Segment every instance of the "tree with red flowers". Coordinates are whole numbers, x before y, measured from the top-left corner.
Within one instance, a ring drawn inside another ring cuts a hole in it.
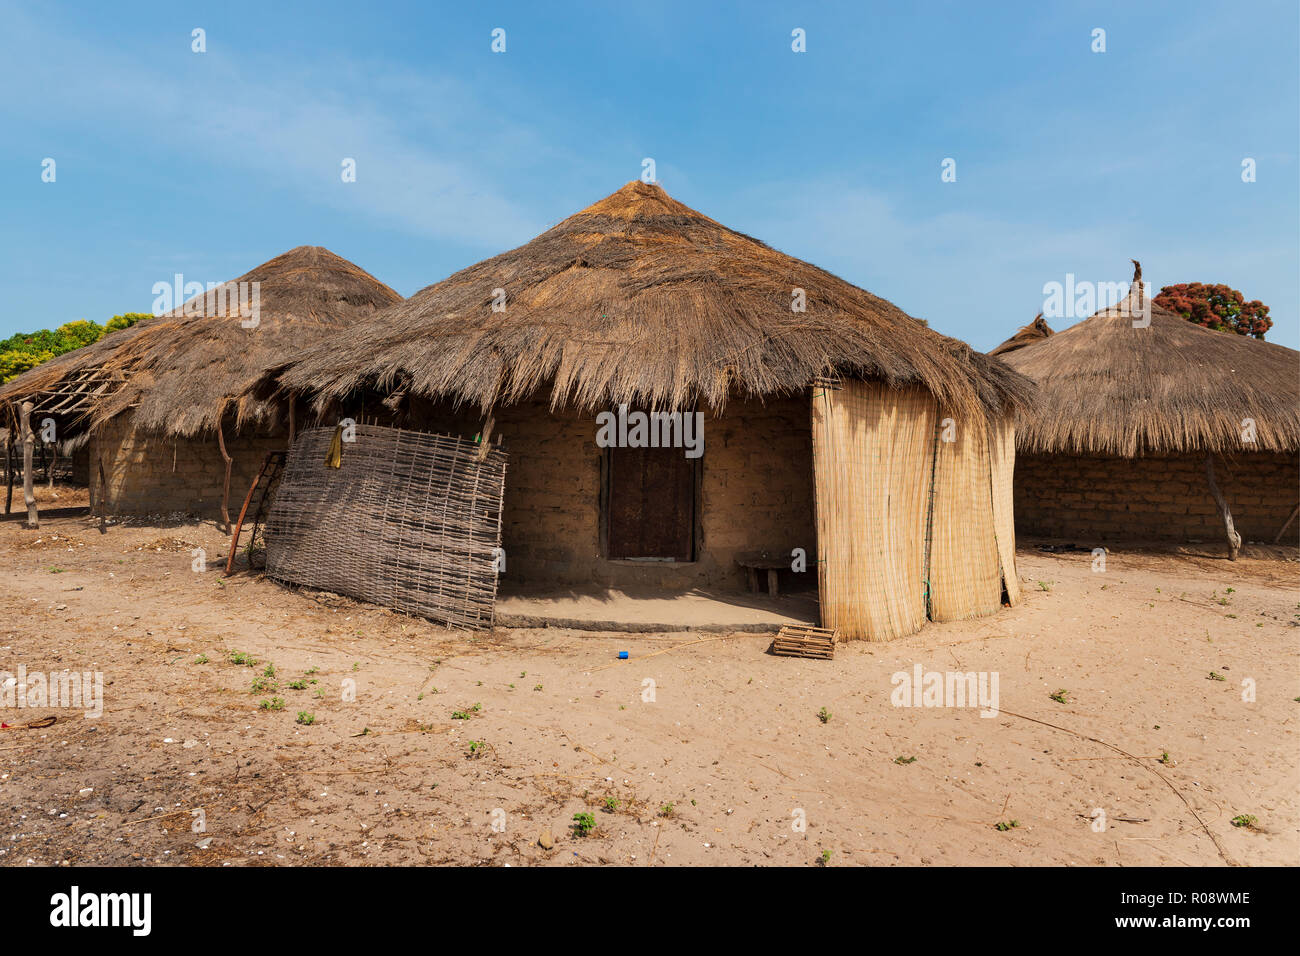
[[[1262,340],[1273,322],[1269,315],[1269,307],[1257,300],[1246,302],[1242,293],[1223,284],[1211,285],[1197,282],[1165,286],[1154,299],[1155,303],[1197,324],[1211,329],[1251,336]]]

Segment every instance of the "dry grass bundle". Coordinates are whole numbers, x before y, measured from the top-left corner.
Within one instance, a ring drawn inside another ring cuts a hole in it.
[[[994,529],[1004,585],[1011,605],[1017,605],[1020,599],[1020,588],[1015,558],[1014,487],[1015,435],[1012,415],[989,424],[989,457]]]
[[[919,386],[895,391],[878,384],[845,380],[839,389],[814,387],[812,405],[819,579],[822,623],[848,637],[884,641],[918,631],[926,619],[924,569],[936,406],[933,396]]]
[[[964,420],[941,413],[941,433],[944,418],[953,417],[952,441],[941,440],[935,444],[935,455],[929,567],[930,597],[930,617],[936,621],[958,620],[994,614],[1001,606],[1001,563],[995,526],[993,486],[988,425],[983,421]]]
[[[87,376],[115,383],[96,397],[86,413],[90,426],[134,408],[133,423],[139,428],[182,437],[215,430],[225,414],[233,409],[238,426],[270,424],[275,409],[250,393],[265,369],[282,363],[303,346],[401,299],[397,293],[357,266],[323,248],[303,245],[277,257],[224,285],[224,293],[210,292],[189,302],[207,298],[201,315],[186,315],[186,306],[108,335],[92,345],[67,353],[22,375],[0,388],[0,403],[16,403],[30,397],[38,402],[70,389]],[[260,312],[256,328],[244,328],[239,313],[239,283],[259,283]]]
[[[1007,408],[1027,399],[1032,386],[1000,363],[932,330],[891,304],[824,271],[740,234],[670,198],[660,187],[636,181],[564,221],[527,244],[463,270],[299,356],[279,371],[281,387],[314,395],[319,409],[361,387],[437,396],[486,408],[522,399],[549,387],[552,406],[592,408],[623,401],[653,409],[685,408],[699,402],[720,410],[730,396],[752,397],[799,392],[820,374],[834,371],[899,387],[922,385],[949,406],[969,412]],[[806,312],[791,311],[796,288],[806,293]],[[504,311],[492,311],[498,290],[504,290]]]
[[[1019,411],[1016,426],[1018,447],[1022,454],[1071,453],[1132,457],[1198,451],[1294,451],[1300,448],[1300,352],[1274,344],[1198,326],[1152,303],[1149,328],[1134,328],[1135,298],[1130,298],[1050,337],[1001,356],[1008,365],[1031,378],[1040,386],[1035,404]],[[1256,442],[1242,441],[1243,419],[1255,422]]]
[[[812,417],[819,575],[822,623],[839,631],[843,639],[888,640],[918,631],[928,619],[947,621],[987,615],[999,610],[1004,574],[1011,603],[1020,595],[1015,579],[1014,526],[1011,497],[1014,441],[1010,412],[994,423],[979,415],[964,420],[939,409],[933,396],[922,388],[892,389],[879,383],[846,380],[837,388],[818,386],[813,388]]]

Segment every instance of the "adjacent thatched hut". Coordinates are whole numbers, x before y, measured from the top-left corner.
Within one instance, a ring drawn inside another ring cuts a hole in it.
[[[1247,540],[1274,542],[1295,515],[1300,477],[1300,353],[1278,345],[1198,326],[1143,298],[1139,270],[1126,300],[1068,328],[999,357],[1039,385],[1037,401],[1017,416],[1016,527],[1022,535],[1070,539],[1081,545],[1149,541],[1194,542],[1230,537],[1230,555],[1237,555],[1232,530]]]
[[[302,246],[285,253],[163,315],[109,334],[94,344],[49,361],[0,387],[0,406],[7,406],[17,435],[23,407],[27,405],[34,431],[45,418],[54,419],[59,440],[89,436],[92,503],[105,514],[185,512],[206,516],[226,513],[229,490],[244,494],[268,450],[283,448],[292,425],[284,405],[255,397],[252,388],[266,368],[281,363],[303,346],[401,299],[397,293],[354,264],[321,247]]]
[[[988,354],[992,356],[1001,356],[1040,341],[1054,334],[1052,330],[1040,312],[1031,323],[1021,328],[1011,337],[992,350]]]
[[[1031,389],[1022,377],[955,340],[941,336],[885,300],[726,227],[670,198],[659,186],[634,181],[522,246],[459,272],[302,353],[279,371],[279,388],[311,399],[326,424],[348,417],[411,429],[500,437],[509,456],[502,530],[510,580],[531,585],[738,589],[745,577],[738,564],[754,551],[786,557],[798,574],[802,548],[809,578],[820,577],[823,621],[850,636],[884,639],[914,630],[926,619],[988,614],[1017,592],[1011,510],[1011,411]],[[704,423],[701,448],[640,446],[622,422],[639,411],[682,414],[677,423],[688,429],[697,411]]]

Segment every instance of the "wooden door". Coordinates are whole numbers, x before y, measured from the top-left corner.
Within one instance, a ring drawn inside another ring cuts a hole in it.
[[[612,559],[648,558],[681,561],[694,561],[695,495],[695,470],[697,459],[687,459],[682,448],[609,448],[608,452],[607,517],[608,557]]]

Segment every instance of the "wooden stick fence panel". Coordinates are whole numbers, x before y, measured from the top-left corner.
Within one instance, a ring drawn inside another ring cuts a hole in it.
[[[370,425],[356,425],[354,442],[343,442],[340,468],[325,465],[334,427],[314,428],[301,432],[291,448],[265,530],[268,575],[284,581],[327,590],[454,625],[475,628],[492,626],[497,585],[496,558],[499,549],[507,454],[494,448],[480,459],[480,445],[459,438]]]
[[[774,638],[770,649],[773,654],[779,656],[794,656],[815,659],[834,659],[834,645],[839,633],[832,630],[802,625],[784,625]]]

